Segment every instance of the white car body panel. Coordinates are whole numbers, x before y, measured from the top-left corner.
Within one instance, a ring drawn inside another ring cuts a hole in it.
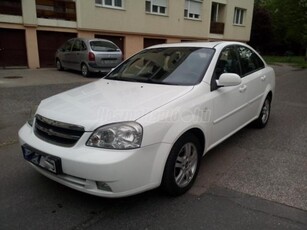
[[[54,96],[42,101],[37,110],[37,114],[53,120],[85,127],[85,132],[75,145],[71,147],[65,147],[46,142],[35,135],[34,128],[27,123],[18,131],[21,145],[27,144],[36,150],[61,158],[63,174],[56,175],[31,164],[42,174],[60,183],[83,192],[104,197],[121,197],[134,194],[158,187],[161,183],[166,161],[173,145],[185,132],[193,129],[201,132],[204,138],[203,155],[211,149],[258,117],[265,99],[270,94],[274,95],[275,85],[275,75],[273,69],[265,64],[264,68],[242,78],[241,84],[236,86],[224,87],[211,91],[210,85],[215,65],[221,51],[228,45],[244,45],[236,42],[218,42],[214,43],[190,43],[159,45],[154,47],[206,47],[215,49],[215,53],[201,82],[193,86],[168,85],[121,81],[102,79],[86,85]],[[143,137],[141,147],[136,149],[122,150],[106,149],[86,146],[86,142],[97,128],[108,124],[125,121],[135,121],[143,127]],[[113,191],[100,190],[96,182],[105,182]]]
[[[105,124],[113,123],[117,122],[135,120],[144,115],[185,94],[191,90],[194,86],[176,86],[170,87],[166,85],[141,84],[131,82],[113,81],[102,79],[101,80],[88,84],[80,88],[73,89],[63,93],[53,96],[42,101],[38,109],[37,113],[50,119],[80,125],[84,127],[86,131],[93,131],[97,128]]]

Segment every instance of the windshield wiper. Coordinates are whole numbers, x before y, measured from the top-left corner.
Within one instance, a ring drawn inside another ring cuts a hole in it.
[[[118,77],[109,77],[105,79],[112,80],[124,81],[133,82],[139,82],[135,79],[131,78],[126,78],[120,77],[116,76]]]
[[[136,80],[139,82],[149,83],[156,84],[171,85],[178,85],[180,84],[167,82],[159,81],[155,80],[151,78],[146,78],[148,79]]]
[[[148,83],[152,84],[156,84],[171,85],[180,85],[180,84],[168,82],[158,81],[154,79],[150,78],[130,78],[118,76],[115,76],[111,77],[107,77],[104,79],[113,80],[124,81],[131,82]]]

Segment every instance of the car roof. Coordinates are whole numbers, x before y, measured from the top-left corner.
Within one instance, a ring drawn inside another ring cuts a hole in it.
[[[79,39],[87,42],[96,41],[102,41],[109,42],[115,44],[111,41],[106,39],[98,38],[86,38],[78,37],[73,39]]]
[[[147,49],[155,48],[159,48],[178,47],[199,47],[210,48],[214,48],[220,46],[224,47],[230,45],[247,45],[245,44],[240,42],[228,41],[216,41],[214,42],[187,42],[177,43],[161,44],[148,47]]]

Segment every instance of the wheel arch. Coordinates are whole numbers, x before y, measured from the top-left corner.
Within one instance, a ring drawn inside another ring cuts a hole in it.
[[[205,134],[202,129],[201,129],[198,127],[191,127],[187,129],[182,131],[174,140],[172,144],[172,148],[174,145],[181,137],[185,135],[192,134],[197,138],[200,143],[202,149],[201,150],[202,155],[203,157],[206,147],[206,139]]]
[[[201,145],[202,149],[201,148],[202,155],[204,154],[205,146],[205,135],[201,129],[197,128],[192,128],[186,131],[182,134],[179,137],[176,141],[181,137],[184,135],[191,134],[193,134],[196,138],[197,136],[197,138]]]
[[[163,171],[161,177],[161,182],[160,187],[170,195],[175,196],[180,195],[184,193],[192,187],[194,183],[198,173],[201,162],[201,158],[203,154],[205,147],[205,136],[202,130],[198,128],[191,128],[180,134],[172,145],[171,149],[167,156],[165,163],[163,167]],[[178,188],[178,183],[176,187],[173,177],[174,177],[174,157],[178,151],[181,147],[178,150],[178,146],[184,143],[189,143],[185,141],[191,141],[196,139],[197,137],[197,145],[201,148],[198,154],[198,160],[195,173],[192,178],[185,187]],[[175,152],[172,151],[175,150]]]
[[[80,66],[80,70],[83,77],[89,77],[90,73],[91,75],[90,71],[89,66],[85,61],[81,61]],[[85,66],[87,71],[87,73],[85,76],[83,73],[83,68],[81,67]]]
[[[261,112],[261,110],[265,100],[267,99],[265,98],[269,98],[270,102],[272,102],[273,98],[273,91],[270,87],[269,89],[267,89],[263,96],[263,99],[262,97],[260,105],[258,109],[258,114],[257,112],[258,116]]]
[[[83,64],[87,66],[88,67],[87,63],[85,61],[81,61],[80,66],[80,70],[82,70],[82,66]]]
[[[273,93],[271,89],[267,94],[268,95],[264,98],[269,98],[270,102],[272,102],[273,98]]]

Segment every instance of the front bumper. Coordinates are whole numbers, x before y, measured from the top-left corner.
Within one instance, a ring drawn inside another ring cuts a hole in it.
[[[21,145],[27,144],[33,148],[53,156],[59,157],[61,160],[63,173],[57,175],[30,163],[37,171],[51,179],[74,189],[91,194],[104,197],[122,197],[135,194],[158,187],[160,185],[167,156],[171,148],[170,144],[163,143],[155,144],[137,149],[129,150],[117,150],[103,149],[85,146],[85,144],[91,134],[90,132],[85,132],[76,145],[72,147],[63,147],[48,143],[35,136],[32,128],[27,123],[19,130],[19,137]]]

